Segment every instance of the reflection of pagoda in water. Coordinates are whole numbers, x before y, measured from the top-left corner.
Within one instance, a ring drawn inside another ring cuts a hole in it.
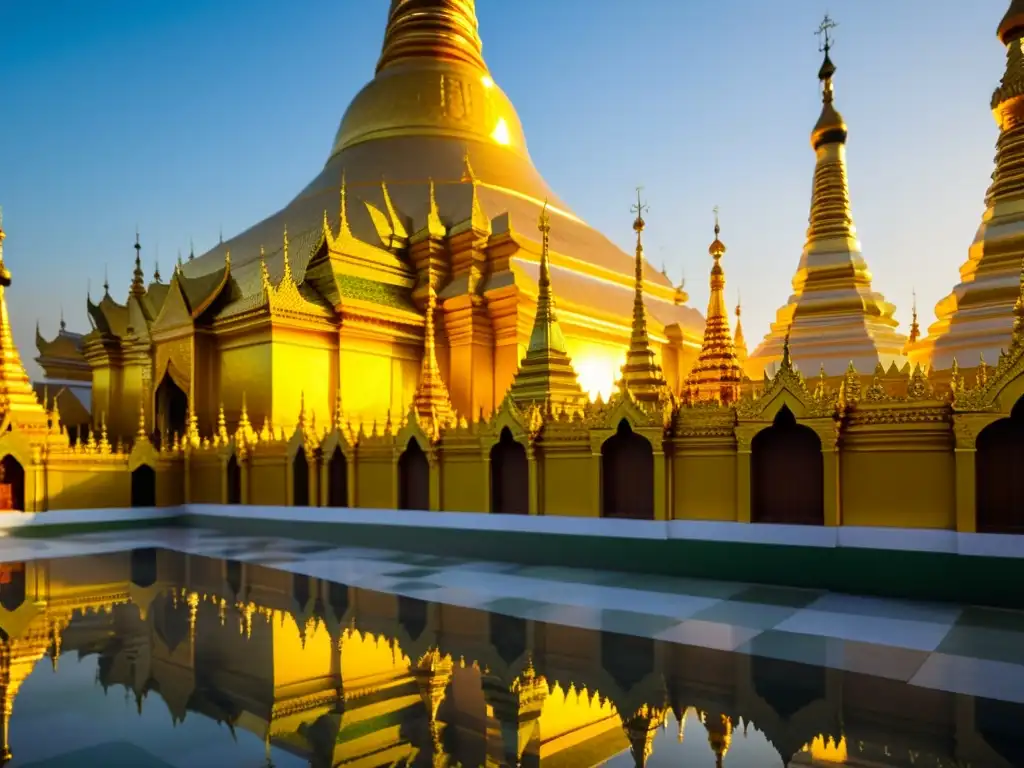
[[[256,736],[269,746],[294,754],[314,766],[593,766],[619,755],[645,766],[672,718],[693,737],[694,728],[705,731],[708,750],[722,766],[735,742],[759,731],[789,765],[938,766],[957,760],[978,765],[1013,765],[1024,757],[1008,734],[993,731],[987,723],[1019,719],[1019,709],[858,675],[603,632],[564,627],[353,588],[249,564],[150,550],[25,564],[0,572],[0,687],[5,761],[10,758],[9,733],[19,688],[46,655],[56,670],[62,653],[97,657],[99,684],[123,690],[141,712],[155,696],[163,701],[175,726],[198,715]],[[15,717],[14,749],[28,751],[19,741]]]

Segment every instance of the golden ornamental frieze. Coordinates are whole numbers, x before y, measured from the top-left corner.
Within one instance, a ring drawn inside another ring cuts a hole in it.
[[[872,425],[935,423],[940,424],[950,422],[951,413],[948,404],[937,401],[930,405],[903,406],[897,405],[881,408],[854,408],[846,411],[844,421],[847,426]]]
[[[986,365],[985,373],[973,387],[960,386],[955,388],[953,394],[952,407],[955,412],[963,413],[974,412],[995,412],[999,410],[997,399],[999,395],[1006,386],[1024,374],[1024,340],[1015,339],[1009,351],[1000,355],[998,363],[994,371],[989,372]]]
[[[736,435],[734,426],[716,426],[708,425],[704,426],[686,425],[688,426],[677,427],[674,434],[677,438],[691,439],[700,438],[732,438]]]

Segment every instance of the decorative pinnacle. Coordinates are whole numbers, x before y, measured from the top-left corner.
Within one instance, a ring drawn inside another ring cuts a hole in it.
[[[783,344],[783,352],[781,364],[782,368],[788,369],[792,367],[792,363],[790,345],[790,335],[791,329],[787,329]]]
[[[642,202],[641,195],[643,188],[641,185],[636,188],[637,194],[637,204],[631,207],[630,211],[636,213],[636,218],[633,227],[638,234],[644,230],[645,226],[645,222],[642,215],[649,210],[649,206]]]
[[[819,52],[823,52],[827,57],[833,43],[833,39],[830,32],[839,25],[826,13],[821,23],[815,33],[819,38]]]
[[[715,237],[713,242],[709,247],[709,253],[715,260],[716,264],[721,257],[726,251],[726,247],[721,241],[719,237],[721,230],[719,220],[719,208],[717,205],[713,208],[714,218],[714,233]]]
[[[835,66],[830,58],[829,53],[834,43],[831,32],[837,25],[827,13],[815,33],[819,38],[819,51],[825,55],[818,74],[819,80],[824,83],[823,100],[827,103],[832,102],[832,87],[831,82],[836,70]]]
[[[65,321],[64,316],[63,306],[61,304],[60,311],[60,315],[59,328],[61,332],[66,331],[66,325]]]
[[[190,236],[190,247],[188,260],[191,261],[195,259],[194,248],[193,240]]]

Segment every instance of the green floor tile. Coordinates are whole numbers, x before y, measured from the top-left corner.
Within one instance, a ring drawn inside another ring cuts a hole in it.
[[[755,585],[745,588],[729,598],[733,601],[799,608],[805,607],[820,597],[824,592],[815,590],[805,590],[792,588]]]

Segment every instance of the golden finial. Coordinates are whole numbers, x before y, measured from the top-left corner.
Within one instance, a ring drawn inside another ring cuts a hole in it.
[[[429,196],[427,222],[426,225],[428,233],[433,236],[438,238],[442,238],[446,235],[447,231],[440,217],[439,209],[437,204],[435,183],[432,177],[428,181],[429,188],[428,189]]]
[[[221,402],[219,406],[218,417],[218,439],[222,445],[226,445],[229,441],[229,437],[226,424],[226,420],[223,403]]]
[[[916,289],[912,291],[912,318],[908,340],[910,344],[914,344],[918,339],[920,335],[920,331],[918,323],[918,317],[916,295]]]
[[[642,217],[643,213],[648,210],[648,206],[641,201],[642,186],[636,187],[637,197],[637,204],[631,208],[631,212],[636,212],[636,218],[633,227],[638,234],[644,230],[645,226],[645,222]]]
[[[245,440],[249,440],[253,433],[252,426],[249,417],[247,407],[247,400],[246,391],[242,392],[242,400],[239,420],[237,433]]]
[[[334,428],[340,432],[343,425],[343,407],[342,390],[339,385],[336,395],[336,401],[334,419]]]
[[[476,179],[471,163],[470,154],[468,144],[464,151],[463,160],[463,174],[460,180],[463,183],[475,183]]]
[[[831,80],[835,72],[835,67],[830,58],[829,53],[834,41],[830,32],[838,26],[830,17],[827,12],[815,33],[819,38],[819,52],[824,53],[824,59],[819,72],[819,78],[824,84],[824,99],[827,104],[832,101],[832,93]]]
[[[188,259],[189,261],[193,261],[195,257],[194,250],[194,245],[193,240],[190,236],[190,247]]]
[[[266,262],[264,247],[261,244],[259,253],[261,284],[263,289],[269,293],[272,289],[272,285],[270,280],[269,271]]]
[[[983,353],[981,353],[978,367],[976,373],[977,386],[981,388],[986,386],[988,381],[988,367]]]
[[[306,423],[305,409],[304,390],[300,392],[300,403],[297,421],[297,429],[300,431],[305,431]]]
[[[790,346],[790,338],[791,328],[788,328],[784,338],[781,364],[780,364],[783,369],[791,369],[792,367],[791,351]]]
[[[713,208],[714,220],[714,239],[712,243],[709,247],[709,254],[715,259],[716,263],[726,251],[726,247],[719,238],[720,234],[719,209],[717,205]]]
[[[342,169],[340,188],[339,215],[339,226],[338,237],[351,236],[351,231],[347,211],[347,189],[346,170]]]
[[[231,253],[229,249],[225,251],[225,268],[230,270],[231,265]]]
[[[287,224],[284,229],[283,244],[283,274],[282,283],[285,284],[292,282],[292,273],[289,254],[289,242]]]
[[[60,313],[59,328],[60,332],[64,332],[66,329],[66,325],[65,321],[64,316],[63,306],[61,305],[60,309]]]
[[[158,258],[154,258],[154,264],[153,283],[160,283],[162,278],[161,277]],[[179,254],[180,256],[180,249]]]
[[[104,296],[109,296],[108,266],[105,263],[104,268],[104,280],[103,284],[104,292]]]

